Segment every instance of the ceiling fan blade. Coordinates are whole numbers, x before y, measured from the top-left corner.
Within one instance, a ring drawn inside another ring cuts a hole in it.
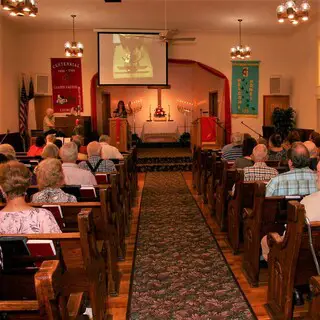
[[[192,37],[188,38],[173,38],[169,39],[169,38],[166,40],[171,41],[194,41],[197,39],[194,37],[190,38]]]

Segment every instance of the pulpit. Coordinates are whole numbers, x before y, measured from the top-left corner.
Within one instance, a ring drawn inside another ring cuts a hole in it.
[[[131,132],[129,124],[126,118],[110,118],[109,121],[109,125],[111,144],[112,145],[119,149],[120,152],[127,152],[131,143]]]
[[[224,144],[224,132],[223,128],[217,125],[217,119],[214,117],[201,117],[192,122],[191,137],[191,149],[195,146],[204,149],[221,149]]]

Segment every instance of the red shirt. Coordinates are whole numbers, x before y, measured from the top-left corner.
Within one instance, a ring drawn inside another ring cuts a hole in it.
[[[32,145],[29,150],[27,154],[27,156],[33,157],[37,156],[41,156],[42,152],[44,148],[45,147],[37,147],[36,145]]]

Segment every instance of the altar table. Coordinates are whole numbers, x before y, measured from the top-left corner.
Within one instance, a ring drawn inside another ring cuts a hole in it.
[[[141,135],[141,138],[143,142],[176,142],[179,138],[179,134],[178,127],[176,121],[151,121],[153,122],[148,122],[144,123]]]

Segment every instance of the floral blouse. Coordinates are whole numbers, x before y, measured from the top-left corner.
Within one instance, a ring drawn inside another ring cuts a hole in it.
[[[0,234],[22,234],[45,233],[62,233],[54,217],[51,212],[43,208],[29,208],[31,209],[20,211],[14,212],[10,212],[0,211]]]
[[[58,203],[73,202],[77,202],[77,198],[73,195],[68,194],[59,188],[55,188],[55,189],[51,188],[47,188],[37,193],[32,196],[32,202],[37,203]]]

